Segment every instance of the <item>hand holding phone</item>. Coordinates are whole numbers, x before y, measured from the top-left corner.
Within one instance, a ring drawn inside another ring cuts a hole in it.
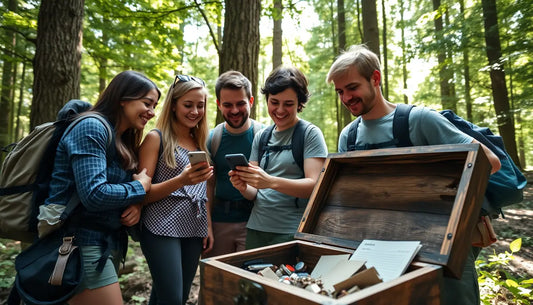
[[[236,166],[248,166],[248,161],[246,157],[241,153],[237,153],[239,154],[227,154],[226,153],[225,158],[231,170],[236,170]]]
[[[206,162],[208,163],[207,166],[209,166],[209,163],[208,161],[206,152],[202,151],[190,151],[188,154],[189,160],[192,166],[193,165],[202,162]],[[205,168],[206,167],[202,167],[201,169]]]

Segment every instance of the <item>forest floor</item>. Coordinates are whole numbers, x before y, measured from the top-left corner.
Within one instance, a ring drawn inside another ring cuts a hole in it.
[[[512,241],[518,238],[522,238],[522,246],[520,250],[513,254],[513,258],[505,268],[514,278],[533,278],[533,184],[529,183],[524,192],[524,199],[522,203],[513,205],[504,209],[505,218],[500,218],[493,221],[493,225],[498,236],[498,241],[489,247],[483,249],[478,259],[487,260],[489,255],[499,253],[510,252],[509,246]],[[121,271],[120,283],[126,305],[142,305],[148,303],[151,286],[150,274],[138,242],[131,242],[128,257],[124,267]],[[9,265],[15,255],[16,247],[21,247],[15,243],[1,243],[6,240],[0,240],[0,276],[6,280],[13,275],[10,271],[6,269],[5,265]],[[197,304],[199,288],[199,272],[196,274],[187,305]],[[9,291],[5,283],[0,286],[0,304],[4,304]],[[492,305],[514,304],[504,297],[501,296],[490,301]],[[533,173],[529,173],[528,181],[533,181]]]

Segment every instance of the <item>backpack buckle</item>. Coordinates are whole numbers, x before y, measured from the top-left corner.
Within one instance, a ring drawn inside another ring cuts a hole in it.
[[[74,236],[66,236],[68,237],[63,237],[63,242],[61,246],[59,248],[59,253],[60,255],[64,255],[68,254],[72,251]]]

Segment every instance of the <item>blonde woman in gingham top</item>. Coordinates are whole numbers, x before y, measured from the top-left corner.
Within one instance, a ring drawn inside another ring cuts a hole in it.
[[[213,244],[208,212],[206,208],[207,197],[206,192],[206,182],[213,174],[212,166],[203,162],[190,166],[188,158],[188,151],[206,150],[205,144],[208,133],[206,118],[207,91],[204,82],[198,78],[186,75],[177,75],[166,97],[161,114],[156,123],[158,129],[149,132],[141,147],[139,155],[141,168],[147,168],[147,174],[153,178],[151,190],[147,195],[143,212],[140,244],[151,272],[153,283],[149,304],[185,304],[195,275],[201,253],[210,249]]]

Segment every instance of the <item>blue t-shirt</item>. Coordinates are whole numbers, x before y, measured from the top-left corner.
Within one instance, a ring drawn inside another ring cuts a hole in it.
[[[411,142],[415,146],[449,144],[467,144],[472,142],[473,138],[465,134],[443,116],[434,110],[424,107],[413,107],[409,116],[409,134]],[[389,142],[394,139],[392,127],[395,110],[383,117],[373,120],[361,120],[357,132],[356,145],[373,144]],[[347,140],[350,127],[356,121],[353,121],[344,128],[340,134],[338,146],[338,152],[347,152]],[[390,147],[395,147],[392,143]]]

